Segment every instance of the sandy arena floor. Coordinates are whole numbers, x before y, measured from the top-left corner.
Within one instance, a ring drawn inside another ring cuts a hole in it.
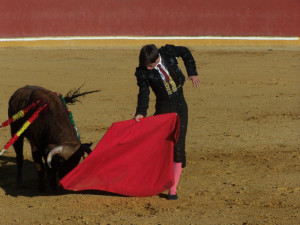
[[[57,195],[40,194],[37,189],[37,179],[33,165],[28,142],[25,143],[24,187],[20,189],[15,188],[16,163],[14,150],[11,146],[0,159],[0,224],[45,224],[228,224],[300,224],[300,150],[299,146],[300,122],[300,51],[295,48],[225,48],[210,48],[190,47],[196,60],[202,84],[197,90],[188,82],[184,90],[189,107],[189,126],[187,140],[187,151],[188,163],[182,174],[178,189],[179,201],[169,201],[159,196],[143,198],[114,196],[101,193],[80,193]],[[96,145],[113,122],[132,119],[135,112],[138,91],[134,74],[138,61],[139,47],[124,48],[49,49],[45,48],[0,48],[0,123],[7,119],[8,99],[16,89],[25,85],[39,85],[57,92],[64,93],[85,83],[83,90],[101,89],[101,92],[84,97],[81,102],[70,107],[83,142],[92,141]],[[10,137],[9,128],[0,128],[0,146],[1,150]],[[154,112],[154,98],[152,94],[149,115]]]

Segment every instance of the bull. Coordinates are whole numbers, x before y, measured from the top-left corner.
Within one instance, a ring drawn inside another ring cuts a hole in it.
[[[89,154],[91,150],[90,148],[91,144],[82,144],[77,134],[76,129],[69,117],[66,106],[66,104],[73,104],[79,100],[77,98],[93,92],[98,92],[98,90],[80,93],[80,88],[74,90],[70,90],[64,97],[64,99],[60,98],[58,94],[42,87],[34,86],[25,86],[15,91],[9,100],[8,116],[11,117],[16,113],[34,102],[39,102],[38,105],[47,104],[47,107],[41,112],[39,116],[17,140],[13,145],[16,154],[17,172],[17,185],[22,185],[22,167],[24,158],[23,153],[23,145],[25,136],[28,139],[31,147],[32,156],[38,177],[38,186],[40,191],[45,191],[46,187],[44,179],[46,172],[47,173],[51,188],[57,190],[59,187],[57,181],[79,164],[81,158],[85,153]],[[28,119],[35,109],[31,109],[23,118],[18,120],[11,124],[11,134],[14,135]]]

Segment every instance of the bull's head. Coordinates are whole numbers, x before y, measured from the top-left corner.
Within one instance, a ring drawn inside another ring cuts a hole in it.
[[[47,159],[47,163],[50,168],[55,167],[60,170],[60,177],[64,175],[69,172],[78,165],[81,159],[84,155],[84,153],[90,154],[91,152],[90,146],[93,144],[91,143],[87,144],[81,144],[78,148],[78,145],[65,145],[57,146],[51,149],[48,154]],[[55,158],[60,159],[58,160],[54,160]]]

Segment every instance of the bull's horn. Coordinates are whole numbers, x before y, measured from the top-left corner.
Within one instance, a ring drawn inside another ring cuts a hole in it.
[[[63,149],[63,146],[59,146],[54,148],[48,153],[47,159],[47,163],[49,167],[50,168],[51,168],[51,164],[52,158],[55,156],[53,155],[60,154],[61,154]]]

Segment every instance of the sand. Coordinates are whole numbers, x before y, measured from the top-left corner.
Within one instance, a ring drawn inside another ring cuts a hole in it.
[[[190,47],[196,61],[201,83],[200,88],[193,88],[191,83],[186,83],[184,90],[189,107],[189,123],[187,139],[187,167],[183,170],[178,189],[179,200],[175,201],[167,201],[164,194],[145,198],[117,196],[100,192],[88,192],[56,194],[40,193],[37,187],[37,178],[32,160],[28,140],[24,144],[24,186],[20,188],[15,187],[16,166],[14,148],[9,148],[0,159],[0,224],[165,224],[300,224],[300,155],[299,151],[300,87],[300,52],[298,47],[281,48],[262,46],[257,48],[211,47]],[[7,119],[8,100],[15,90],[25,85],[38,85],[63,94],[84,84],[83,90],[101,89],[101,92],[84,97],[80,103],[70,106],[83,142],[93,141],[92,149],[98,143],[113,122],[132,119],[135,112],[138,89],[134,75],[138,61],[139,47],[51,48],[16,48],[0,48],[0,123]],[[9,127],[0,128],[0,149],[10,139]],[[154,97],[151,93],[149,116],[154,112]]]

